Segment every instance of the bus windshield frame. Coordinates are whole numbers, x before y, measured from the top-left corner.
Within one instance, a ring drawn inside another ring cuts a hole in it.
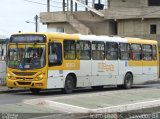
[[[22,43],[20,44],[16,43],[12,44],[14,43],[8,45],[8,59],[7,66],[10,68],[24,70],[38,69],[42,68],[46,66],[46,44],[38,43],[37,44],[33,43],[26,44]]]

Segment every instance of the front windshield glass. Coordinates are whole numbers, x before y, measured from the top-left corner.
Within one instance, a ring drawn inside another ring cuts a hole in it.
[[[8,56],[8,65],[10,68],[23,69],[36,69],[44,67],[46,63],[46,59],[45,55],[46,50],[45,45],[37,44],[24,44],[26,45],[19,44],[15,44],[13,45],[9,45]]]

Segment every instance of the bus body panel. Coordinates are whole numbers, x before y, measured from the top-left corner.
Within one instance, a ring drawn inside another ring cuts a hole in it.
[[[77,78],[77,87],[80,87],[91,86],[91,79],[92,81],[91,70],[92,66],[91,65],[91,61],[89,60],[81,60],[80,63],[80,70],[76,70]]]
[[[92,78],[93,86],[100,85],[116,85],[118,73],[118,63],[117,61],[107,60],[92,60]]]
[[[56,88],[63,88],[64,86],[64,81],[65,77],[63,77],[63,71],[59,70],[48,70],[48,77],[47,81],[48,79],[47,84],[47,89]]]

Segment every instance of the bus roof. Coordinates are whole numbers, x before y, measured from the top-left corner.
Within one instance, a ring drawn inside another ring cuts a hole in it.
[[[78,40],[83,40],[98,41],[116,42],[123,42],[136,43],[140,43],[144,44],[142,43],[153,44],[157,44],[157,41],[155,40],[150,40],[138,38],[128,37],[111,36],[99,35],[101,36],[95,35],[90,35],[74,34],[61,33],[53,32],[30,32],[26,33],[28,32],[24,33],[17,33],[12,35],[25,34],[39,34],[46,35],[48,39],[69,39],[67,40],[71,39]]]

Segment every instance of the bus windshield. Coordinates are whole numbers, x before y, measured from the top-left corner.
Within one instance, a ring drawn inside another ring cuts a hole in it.
[[[46,50],[45,45],[35,44],[15,44],[13,45],[9,45],[8,54],[8,67],[12,68],[25,70],[26,69],[38,69],[44,67],[46,63],[46,56],[45,54]]]

